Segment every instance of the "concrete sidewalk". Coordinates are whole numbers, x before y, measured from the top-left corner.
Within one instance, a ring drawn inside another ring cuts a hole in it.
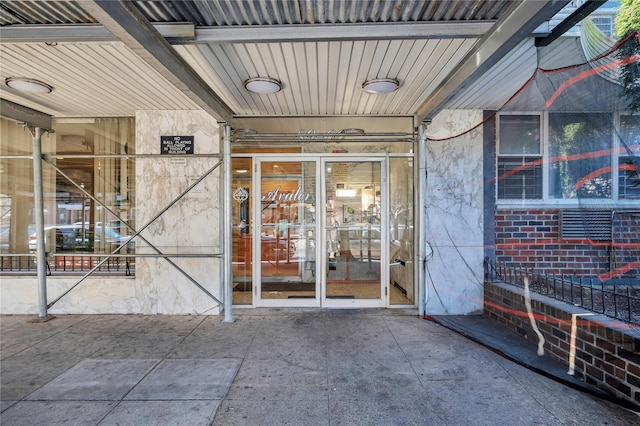
[[[1,316],[1,425],[15,425],[357,425],[638,425],[640,417],[624,408],[553,381],[512,362],[446,328],[418,317],[415,311],[391,310],[235,310],[236,323],[222,323],[219,316],[140,316],[126,315],[60,316],[46,323],[30,323],[31,316]]]

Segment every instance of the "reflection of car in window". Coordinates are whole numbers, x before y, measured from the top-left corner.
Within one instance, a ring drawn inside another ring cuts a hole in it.
[[[49,226],[44,228],[45,234],[45,251],[68,251],[76,249],[77,237],[76,231],[78,228],[74,225],[58,225],[56,226]],[[35,231],[29,237],[29,243],[28,241],[29,250],[35,251],[37,244]]]
[[[127,242],[129,238],[128,236],[123,236],[110,228],[103,229],[99,226],[96,226],[91,233],[87,224],[76,223],[71,225],[57,225],[45,227],[45,251],[62,251],[85,250],[93,250],[97,244],[99,246],[104,235],[104,245],[107,245],[109,250],[126,242],[126,247],[130,249],[135,247],[135,243],[133,239]],[[29,250],[36,251],[36,233],[34,232],[29,235]]]

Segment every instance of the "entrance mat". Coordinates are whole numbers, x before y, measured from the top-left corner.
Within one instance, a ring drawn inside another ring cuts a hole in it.
[[[282,282],[272,283],[268,283],[262,282],[262,292],[277,291],[283,292],[286,291],[315,291],[315,283],[292,283]]]

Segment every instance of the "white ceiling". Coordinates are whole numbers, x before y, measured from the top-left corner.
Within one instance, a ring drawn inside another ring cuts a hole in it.
[[[169,2],[51,2],[53,7],[83,7],[83,11],[66,12],[77,22],[88,10],[93,18],[84,24],[62,25],[49,19],[38,25],[4,22],[0,46],[0,78],[25,77],[42,80],[55,88],[47,95],[25,95],[2,85],[0,92],[2,98],[56,117],[133,116],[137,110],[181,110],[204,109],[217,118],[239,120],[249,117],[410,117],[420,121],[452,99],[452,95],[479,79],[513,47],[517,49],[504,64],[504,69],[529,67],[536,49],[525,42],[539,24],[560,9],[567,1],[510,2],[485,0],[477,2],[456,0],[451,2],[411,2],[405,17],[402,12],[403,2],[396,2],[394,8],[387,5],[376,13],[387,13],[399,22],[371,22],[357,7],[358,2],[347,2],[353,10],[340,14],[345,21],[362,15],[365,22],[327,22],[316,25],[242,25],[201,27],[190,23],[195,38],[175,40],[163,34],[138,14],[143,9],[149,19],[159,5],[169,8]],[[468,103],[458,100],[456,107],[491,105],[509,96],[521,80],[517,77],[509,85],[495,79],[475,87]],[[249,77],[271,77],[282,81],[283,91],[270,95],[258,95],[247,92],[242,83]],[[396,78],[401,87],[391,94],[373,95],[361,91],[362,82],[372,78]],[[306,3],[307,13],[319,4],[300,0],[285,3],[256,1],[232,4],[256,16],[261,8],[277,5],[286,9],[297,2]],[[232,3],[210,0],[197,5],[202,8],[227,7]],[[164,10],[158,13],[162,19],[184,20],[184,16],[172,17]],[[22,13],[36,6],[31,2],[11,2],[23,7]],[[415,22],[419,12],[426,16],[431,9],[430,22]],[[379,8],[379,2],[368,0],[361,4]],[[331,0],[328,4],[337,8],[344,2]],[[457,12],[469,20],[455,22]],[[459,12],[447,10],[449,4]],[[491,21],[487,16],[501,17]]]
[[[55,88],[51,93],[44,95],[29,95],[14,90],[3,84],[0,90],[2,98],[57,117],[126,116],[134,116],[136,110],[171,109],[198,109],[197,105],[171,84],[130,49],[121,42],[99,43],[60,43],[55,46],[49,46],[44,43],[14,44],[0,44],[0,77],[2,81],[11,76],[26,77],[44,81]]]
[[[320,115],[412,115],[424,101],[425,94],[433,91],[471,49],[478,40],[466,39],[386,40],[272,43],[206,44],[174,46],[178,53],[196,70],[231,109],[239,116],[265,115],[270,116],[292,115],[297,116]],[[283,90],[273,95],[259,95],[248,92],[243,85],[246,79],[259,76],[276,78],[283,83]],[[396,78],[401,84],[397,91],[383,95],[368,94],[361,89],[363,82],[373,78]]]

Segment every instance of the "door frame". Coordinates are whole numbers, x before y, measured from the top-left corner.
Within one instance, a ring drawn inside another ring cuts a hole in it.
[[[388,155],[377,155],[345,154],[339,157],[332,156],[320,156],[320,184],[321,190],[319,203],[323,209],[319,219],[320,223],[319,247],[324,248],[320,250],[318,262],[324,266],[328,263],[327,254],[327,200],[326,163],[335,163],[375,162],[380,164],[380,199],[381,203],[380,212],[381,219],[380,224],[381,247],[380,262],[380,299],[355,299],[327,298],[327,274],[321,274],[321,306],[328,308],[364,308],[389,307],[389,268],[384,266],[389,264],[388,235],[389,230],[388,221],[389,212],[388,203]]]
[[[262,199],[262,164],[274,162],[283,163],[291,163],[314,162],[316,166],[314,177],[316,181],[314,199],[319,200],[320,161],[317,154],[307,156],[303,154],[254,154],[253,159],[253,188],[257,188],[253,191],[252,234],[252,258],[254,259],[252,267],[252,285],[254,289],[253,306],[258,307],[321,307],[320,296],[320,289],[318,253],[318,237],[320,229],[317,211],[314,229],[314,234],[316,238],[316,255],[314,276],[316,277],[314,298],[270,299],[262,298],[262,240],[261,236],[262,220],[261,215]],[[316,201],[316,210],[317,208],[318,201]]]
[[[253,164],[252,182],[253,190],[252,235],[252,256],[254,260],[252,268],[252,285],[255,289],[252,306],[257,307],[312,307],[335,308],[363,308],[390,307],[389,268],[383,265],[389,265],[388,241],[389,223],[388,188],[389,158],[388,154],[343,154],[339,157],[320,154],[286,154],[252,154]],[[270,162],[316,162],[315,177],[316,181],[315,190],[316,210],[315,231],[316,241],[315,278],[315,298],[271,299],[262,299],[261,254],[261,229],[262,163]],[[380,298],[372,299],[355,299],[327,298],[327,274],[322,272],[327,261],[326,218],[327,199],[326,174],[326,163],[352,163],[355,162],[375,162],[380,164],[381,236],[380,277]]]

